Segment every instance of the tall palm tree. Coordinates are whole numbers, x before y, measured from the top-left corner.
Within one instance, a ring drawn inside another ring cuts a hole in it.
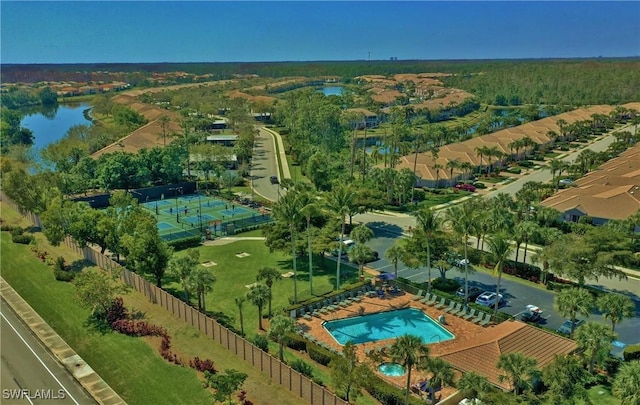
[[[346,222],[346,218],[350,211],[350,208],[355,198],[355,192],[345,186],[338,186],[326,195],[325,204],[329,210],[340,218],[341,222],[341,230],[338,251],[338,258],[336,268],[336,290],[340,290],[340,267],[342,254],[343,244]]]
[[[498,276],[496,290],[496,302],[494,306],[494,312],[493,316],[496,320],[499,304],[500,285],[504,264],[513,250],[513,248],[510,243],[510,240],[506,233],[500,232],[493,235],[488,239],[488,243],[492,258],[495,263],[494,272]]]
[[[603,359],[607,357],[611,351],[612,343],[616,336],[606,325],[594,322],[587,322],[576,329],[575,335],[578,348],[582,350],[584,357],[588,359],[589,371],[592,375],[594,371],[594,366],[598,358]]]
[[[235,298],[235,304],[237,307],[239,311],[239,318],[241,330],[241,335],[243,336],[245,335],[244,330],[243,309],[243,305],[246,300],[246,297],[238,297],[240,298]]]
[[[480,160],[480,163],[479,172],[482,173],[483,160],[483,156],[485,156],[487,155],[488,147],[484,146],[479,146],[481,147],[475,147],[474,150],[478,156]]]
[[[537,363],[535,359],[527,357],[523,353],[515,352],[500,355],[497,365],[498,368],[505,372],[497,377],[500,382],[508,381],[513,388],[516,396],[531,387],[532,381],[539,373],[536,367]]]
[[[247,294],[247,298],[252,304],[256,305],[258,309],[259,323],[259,329],[264,330],[262,323],[262,312],[265,304],[269,301],[271,297],[271,293],[266,285],[259,284],[251,287]]]
[[[615,332],[615,326],[625,318],[633,318],[635,315],[635,306],[632,300],[628,297],[615,293],[610,292],[602,295],[597,300],[597,305],[599,310],[605,319],[609,319],[612,323],[611,332]]]
[[[459,169],[460,169],[461,165],[461,163],[456,159],[452,160],[449,160],[445,165],[445,167],[449,170],[450,186],[454,186],[455,185],[453,175],[454,170]]]
[[[296,239],[295,234],[296,228],[301,217],[301,205],[300,192],[296,189],[294,184],[294,187],[290,188],[290,191],[277,201],[272,208],[272,214],[277,220],[288,224],[291,238],[291,246],[293,266],[294,303],[297,303],[297,264],[296,260],[297,256],[296,247]]]
[[[395,280],[397,280],[398,268],[398,264],[406,252],[398,239],[390,248],[385,251],[385,257],[394,265],[394,270]]]
[[[390,354],[393,361],[402,364],[407,372],[405,399],[405,405],[409,405],[409,398],[412,369],[415,365],[418,369],[422,368],[429,357],[429,347],[423,343],[420,337],[412,335],[404,335],[399,337],[391,347]]]
[[[640,361],[639,360],[623,363],[619,369],[614,379],[612,386],[612,394],[617,398],[621,400],[621,405],[636,405],[640,403],[640,382]]]
[[[457,383],[457,388],[464,393],[466,397],[470,397],[472,401],[474,405],[477,401],[473,401],[477,399],[487,392],[491,390],[491,386],[489,382],[486,377],[480,375],[474,372],[467,372],[469,373],[464,373]]]
[[[309,272],[310,294],[313,295],[313,257],[311,231],[311,218],[320,213],[320,209],[316,198],[316,194],[312,190],[307,190],[301,198],[301,205],[302,207],[300,211],[306,220],[307,243]]]
[[[426,368],[432,375],[428,386],[433,389],[429,391],[429,398],[433,404],[435,401],[435,390],[448,386],[453,386],[455,374],[452,365],[441,358],[435,357],[437,358],[430,358],[426,363]]]
[[[206,293],[211,291],[212,287],[216,280],[215,276],[212,272],[205,268],[196,268],[191,274],[190,279],[195,291],[198,298],[198,308],[202,311],[206,311],[205,297]]]
[[[441,232],[441,221],[436,211],[430,208],[420,208],[412,214],[416,217],[416,226],[421,232],[425,238],[427,250],[427,264],[426,262],[428,273],[428,291],[431,291],[431,246],[434,242],[434,238]]]
[[[554,305],[554,309],[559,312],[562,316],[574,321],[579,313],[588,317],[594,305],[593,297],[589,291],[583,288],[567,288],[558,293],[555,298]],[[573,338],[575,323],[572,321],[569,338]]]
[[[446,219],[455,233],[461,238],[464,248],[464,253],[465,263],[464,267],[465,283],[465,305],[468,301],[468,277],[469,271],[468,248],[468,244],[469,236],[473,233],[476,228],[476,216],[477,216],[475,208],[471,200],[452,207],[446,212]]]
[[[272,319],[270,323],[270,327],[268,333],[269,338],[270,338],[279,344],[279,357],[280,361],[284,362],[284,345],[287,339],[287,336],[295,332],[295,326],[296,324],[294,319],[290,317],[283,314],[279,313]]]
[[[282,279],[282,275],[277,269],[269,267],[263,267],[258,270],[256,277],[257,281],[265,280],[265,283],[269,289],[270,295],[268,305],[268,315],[270,319],[272,315],[272,297],[273,295],[272,290],[273,282]]]
[[[160,125],[162,129],[163,145],[164,146],[166,146],[167,129],[168,125],[171,120],[171,118],[170,117],[166,115],[162,115],[159,119]]]

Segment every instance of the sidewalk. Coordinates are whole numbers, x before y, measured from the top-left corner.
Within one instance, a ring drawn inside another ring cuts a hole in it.
[[[107,405],[126,404],[124,400],[69,346],[30,306],[4,279],[0,277],[0,296],[16,313],[67,370],[98,403]]]

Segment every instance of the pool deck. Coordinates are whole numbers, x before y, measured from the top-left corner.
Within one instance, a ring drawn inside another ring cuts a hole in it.
[[[296,321],[303,331],[313,336],[318,340],[338,350],[342,350],[342,346],[323,328],[322,323],[327,321],[409,307],[420,309],[435,321],[440,315],[445,314],[447,324],[442,326],[454,335],[454,339],[438,343],[429,344],[430,355],[434,357],[457,348],[465,347],[467,342],[493,326],[483,327],[445,312],[441,309],[437,309],[413,300],[413,294],[401,293],[397,295],[386,294],[384,298],[374,297],[364,297],[362,301],[326,314],[307,320],[300,318]],[[360,362],[367,358],[367,353],[380,351],[385,358],[390,359],[384,354],[395,339],[388,339],[375,342],[364,343],[355,345]],[[404,388],[406,381],[406,376],[396,377],[390,377],[378,373],[378,375],[399,388]],[[428,377],[428,373],[421,371],[417,372],[413,369],[411,378],[412,384],[423,378]],[[443,399],[456,390],[446,386],[441,393]]]

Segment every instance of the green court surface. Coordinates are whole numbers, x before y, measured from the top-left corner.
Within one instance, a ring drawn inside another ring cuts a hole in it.
[[[155,214],[157,218],[159,234],[166,242],[196,236],[204,236],[208,234],[213,237],[230,234],[258,226],[265,223],[272,222],[272,218],[264,208],[254,208],[208,196],[199,194],[192,194],[141,203],[143,207]]]

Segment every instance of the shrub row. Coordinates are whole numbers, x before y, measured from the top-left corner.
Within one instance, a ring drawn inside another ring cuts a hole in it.
[[[306,300],[300,301],[299,300],[297,304],[293,304],[293,299],[289,297],[290,304],[292,304],[284,309],[285,313],[289,313],[291,311],[296,310],[305,306],[319,302],[332,297],[337,296],[346,292],[358,289],[370,282],[364,281],[358,281],[353,283],[343,285],[340,290],[333,290],[327,293],[320,296],[314,296]]]
[[[291,333],[286,335],[286,343],[287,347],[297,351],[306,351],[307,349],[307,342],[305,339],[298,335],[294,333]]]
[[[374,398],[384,405],[404,405],[405,391],[394,387],[377,376],[376,376],[371,378],[370,383],[365,388]],[[414,405],[419,405],[424,404],[423,400],[420,400],[412,396],[410,396],[409,404]]]
[[[290,364],[291,368],[305,376],[311,378],[313,378],[313,368],[311,365],[304,361],[300,359],[296,359]]]
[[[640,344],[634,344],[636,345],[631,345],[627,346],[624,350],[623,355],[625,361],[640,360]]]
[[[168,242],[168,245],[172,247],[176,250],[181,250],[193,247],[199,246],[201,243],[201,236],[194,236],[190,237],[173,241]]]
[[[312,343],[307,343],[307,351],[311,359],[318,363],[322,365],[327,366],[335,356],[329,351],[317,345]]]

